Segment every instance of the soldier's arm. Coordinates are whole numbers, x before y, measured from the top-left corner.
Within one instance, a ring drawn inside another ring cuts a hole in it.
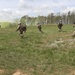
[[[21,28],[18,26],[16,30],[17,31]]]

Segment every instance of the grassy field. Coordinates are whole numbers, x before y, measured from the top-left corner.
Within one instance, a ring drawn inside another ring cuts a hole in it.
[[[5,28],[10,26],[10,23],[8,22],[0,22],[0,24],[1,28]]]
[[[19,32],[16,32],[16,27],[8,28],[1,28],[0,31],[0,75],[75,75],[75,39],[71,37],[72,32],[74,31],[72,26],[70,25],[64,25],[63,28],[63,32],[58,32],[58,29],[56,25],[55,26],[45,25],[47,26],[43,26],[42,29],[44,32],[44,34],[40,33],[36,27],[34,26],[29,26],[27,27],[27,31],[24,35],[24,36],[23,40],[19,35]]]

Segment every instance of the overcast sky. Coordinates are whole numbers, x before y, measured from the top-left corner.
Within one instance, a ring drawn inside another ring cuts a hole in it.
[[[0,21],[10,21],[15,18],[18,18],[24,15],[35,16],[41,15],[45,15],[45,16],[52,12],[55,13],[59,12],[64,13],[65,13],[69,11],[75,11],[75,0],[0,0]]]

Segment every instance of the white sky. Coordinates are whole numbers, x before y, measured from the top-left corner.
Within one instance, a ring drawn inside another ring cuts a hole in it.
[[[45,15],[45,16],[52,12],[55,13],[59,12],[64,13],[68,12],[69,11],[75,11],[75,0],[0,0],[0,21],[11,21],[15,18],[22,17],[20,16],[27,15],[32,16]]]

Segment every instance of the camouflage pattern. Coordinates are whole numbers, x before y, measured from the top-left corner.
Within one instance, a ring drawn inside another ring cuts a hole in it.
[[[37,27],[40,32],[43,33],[42,28],[40,23],[37,23]]]
[[[60,20],[58,24],[59,32],[63,30],[62,29],[63,24],[61,20]]]
[[[21,25],[23,24],[19,23],[16,31],[19,31],[22,38],[23,38],[23,32],[26,32],[26,25]]]
[[[73,28],[75,28],[75,23],[74,21]]]
[[[75,30],[72,35],[73,38],[75,38]]]

